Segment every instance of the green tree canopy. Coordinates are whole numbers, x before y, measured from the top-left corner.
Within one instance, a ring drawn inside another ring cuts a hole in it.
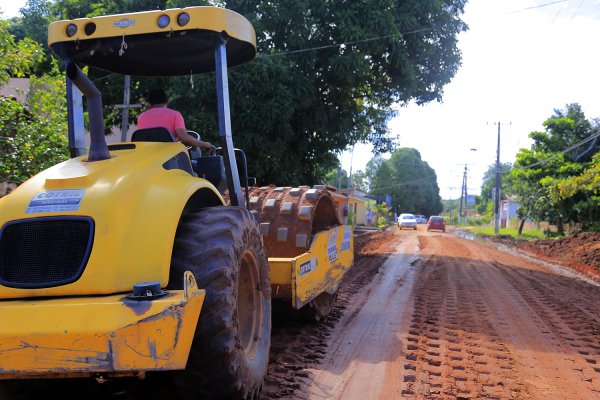
[[[519,198],[523,213],[536,221],[546,221],[557,224],[559,232],[562,232],[564,222],[583,223],[588,226],[598,223],[589,219],[598,218],[593,210],[596,206],[593,193],[599,189],[589,182],[589,169],[594,170],[597,159],[594,155],[599,151],[594,141],[579,146],[583,139],[590,137],[598,132],[597,126],[586,118],[578,104],[568,104],[564,110],[555,110],[553,115],[544,122],[545,132],[533,132],[529,135],[534,141],[530,149],[521,149],[517,155],[517,160],[508,178],[508,191]]]
[[[393,104],[414,101],[419,104],[441,99],[444,87],[454,76],[460,64],[460,53],[457,47],[457,34],[467,29],[461,17],[466,0],[450,0],[442,2],[432,0],[336,1],[307,0],[283,3],[263,0],[230,0],[217,3],[247,16],[256,28],[259,54],[254,62],[235,68],[230,75],[230,87],[233,129],[236,146],[245,149],[248,155],[250,174],[257,177],[259,182],[291,185],[316,183],[337,163],[336,154],[357,142],[372,142],[377,152],[391,150],[395,144],[388,131],[387,122],[394,115]],[[217,124],[214,74],[165,79],[133,79],[132,101],[139,101],[152,86],[166,86],[173,106],[184,114],[188,127],[202,132],[205,140],[216,141]],[[193,5],[207,5],[208,1],[174,0],[119,1],[30,0],[25,7],[20,29],[40,41],[39,32],[31,31],[57,19]],[[122,102],[122,79],[114,77],[105,78],[106,72],[92,72],[92,78],[102,86],[106,104]],[[119,120],[118,112],[107,112],[108,125]]]
[[[427,215],[435,215],[442,211],[442,205],[435,172],[426,162],[422,160],[419,152],[412,148],[401,148],[394,151],[389,160],[384,160],[380,165],[371,183],[370,193],[377,196],[384,196],[389,193],[392,198],[392,204],[397,207],[397,212],[409,212]]]
[[[25,106],[12,98],[0,97],[0,181],[8,180],[21,182],[40,171],[66,158],[67,154],[66,131],[66,102],[64,95],[64,78],[57,70],[41,78],[33,76],[30,80],[30,90]],[[0,20],[0,85],[5,84],[11,76],[23,76],[29,74],[34,64],[41,59],[41,50],[37,43],[27,38],[17,42],[9,32],[7,22]]]
[[[481,199],[485,202],[493,200],[493,192],[496,185],[495,177],[496,171],[496,164],[491,164],[488,168],[484,174],[483,178],[483,182],[481,188]],[[504,197],[506,187],[507,177],[512,167],[512,163],[500,163],[501,181],[501,194]]]

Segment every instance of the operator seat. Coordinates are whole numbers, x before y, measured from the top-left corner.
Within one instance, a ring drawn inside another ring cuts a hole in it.
[[[222,156],[218,155],[208,156],[202,156],[199,149],[189,148],[189,152],[192,168],[196,176],[206,179],[210,182],[222,193],[226,190],[226,186],[225,170]],[[133,132],[131,142],[175,142],[175,140],[166,127],[153,127],[151,128],[139,129]],[[201,140],[199,135],[197,135],[198,140]]]
[[[133,132],[131,140],[133,142],[175,142],[175,138],[171,135],[168,129],[164,127],[153,127],[151,128],[139,129]]]

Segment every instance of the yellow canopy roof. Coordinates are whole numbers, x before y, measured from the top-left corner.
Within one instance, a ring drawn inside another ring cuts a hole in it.
[[[181,9],[170,9],[162,11],[152,11],[59,21],[49,24],[48,44],[59,57],[83,64],[122,74],[148,76],[184,75],[211,71],[215,70],[214,48],[222,33],[228,37],[227,48],[228,66],[235,66],[251,60],[256,56],[256,38],[254,29],[248,20],[236,12],[218,7],[189,7]]]

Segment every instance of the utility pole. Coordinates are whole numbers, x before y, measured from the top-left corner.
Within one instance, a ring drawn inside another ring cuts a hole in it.
[[[466,197],[466,193],[467,171],[467,164],[465,164],[463,178],[461,187],[460,208],[459,207],[458,222],[460,226],[462,224],[463,210],[463,199],[464,201],[465,205],[467,200]]]
[[[501,123],[499,120],[497,123],[497,149],[496,166],[495,181],[494,216],[494,233],[497,234],[499,233],[500,218],[500,197],[501,181],[500,158],[500,137]]]
[[[468,210],[468,194],[467,185],[468,171],[467,164],[465,164],[464,177],[463,182],[464,180],[464,197],[465,201],[464,208],[465,210],[464,215],[463,222],[466,226],[467,222],[467,214],[466,210]]]

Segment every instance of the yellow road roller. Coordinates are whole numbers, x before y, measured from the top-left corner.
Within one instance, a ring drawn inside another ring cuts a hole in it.
[[[251,24],[239,14],[219,7],[191,7],[53,22],[49,27],[49,47],[64,63],[67,77],[68,133],[72,158],[37,174],[0,201],[0,381],[17,379],[143,377],[147,371],[180,371],[172,376],[181,392],[188,398],[256,398],[265,379],[269,358],[272,298],[284,301],[316,321],[325,317],[332,309],[340,280],[353,262],[352,228],[340,223],[330,193],[323,187],[249,187],[245,164],[238,171],[239,150],[234,148],[231,129],[227,69],[254,59],[256,52],[255,33]],[[220,146],[217,154],[204,155],[175,141],[161,126],[133,133],[132,140],[108,145],[104,135],[102,95],[82,70],[82,66],[133,76],[174,76],[210,72],[216,73]],[[90,146],[82,145],[83,97],[87,106]]]

